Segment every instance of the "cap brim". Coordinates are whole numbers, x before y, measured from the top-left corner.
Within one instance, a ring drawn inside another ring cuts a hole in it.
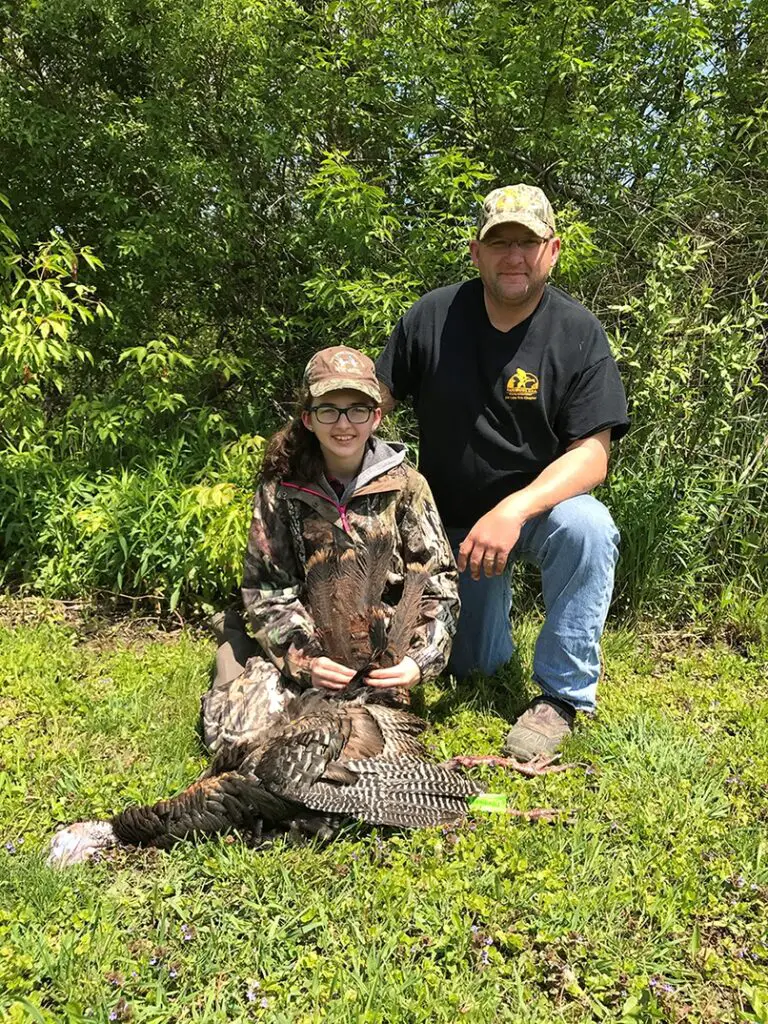
[[[533,215],[522,211],[518,213],[502,211],[489,218],[478,233],[478,241],[482,240],[492,228],[502,224],[513,223],[526,227],[543,240],[550,232],[554,234],[554,227]]]
[[[318,398],[332,391],[346,389],[358,391],[373,399],[377,404],[381,404],[381,392],[377,384],[359,380],[342,377],[337,377],[323,380],[309,386],[311,397]]]

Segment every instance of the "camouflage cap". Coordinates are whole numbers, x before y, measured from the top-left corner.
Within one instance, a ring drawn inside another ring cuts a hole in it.
[[[487,195],[483,202],[479,220],[477,238],[481,241],[490,229],[500,224],[515,223],[528,228],[542,239],[555,232],[555,218],[551,204],[542,190],[534,186],[521,183],[496,189]]]
[[[381,393],[373,361],[361,352],[345,346],[335,346],[318,351],[309,361],[304,371],[304,384],[308,389],[312,397],[317,398],[334,390],[351,389],[359,391],[373,399],[377,404],[381,404]]]

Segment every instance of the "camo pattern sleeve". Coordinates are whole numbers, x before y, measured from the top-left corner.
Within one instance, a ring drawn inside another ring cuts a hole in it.
[[[312,616],[301,600],[304,583],[304,574],[294,546],[286,502],[277,498],[277,483],[269,482],[259,488],[255,497],[243,572],[242,596],[249,623],[257,640],[267,656],[282,673],[305,687],[311,686],[310,667],[312,659],[322,653]]]
[[[407,655],[418,663],[424,681],[435,678],[446,667],[459,617],[458,575],[451,548],[427,482],[417,471],[408,467],[409,483],[400,493],[397,514],[402,554],[405,563],[417,562],[430,565],[430,577],[424,592],[419,623]]]

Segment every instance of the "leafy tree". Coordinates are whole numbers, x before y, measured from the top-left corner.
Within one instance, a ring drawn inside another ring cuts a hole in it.
[[[65,479],[95,481],[118,464],[153,473],[160,459],[184,485],[197,486],[237,436],[258,437],[280,418],[306,358],[316,346],[343,340],[376,352],[401,311],[423,290],[463,277],[475,200],[495,184],[522,179],[544,186],[559,212],[565,243],[559,281],[601,316],[615,342],[632,398],[635,432],[620,447],[610,494],[625,537],[619,604],[680,614],[765,589],[768,541],[761,495],[765,490],[765,283],[768,267],[767,0],[607,0],[586,4],[493,0],[203,0],[52,0],[0,0],[0,161],[18,243],[5,232],[8,252],[38,254],[21,266],[25,281],[43,275],[48,301],[65,314],[62,294],[94,313],[94,322],[46,338],[46,370],[3,356],[17,398],[3,405],[6,443],[26,432],[69,462]],[[28,386],[43,388],[34,426],[21,424],[30,409]],[[11,324],[21,293],[3,292],[3,324]],[[19,575],[29,579],[36,556],[31,546]],[[105,569],[101,584],[117,590],[114,571]],[[65,585],[85,580],[82,568]]]

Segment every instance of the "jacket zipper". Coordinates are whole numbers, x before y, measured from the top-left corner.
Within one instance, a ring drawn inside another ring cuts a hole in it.
[[[321,492],[294,484],[283,482],[282,486],[314,495],[323,499],[334,505],[339,513],[344,531],[351,536],[351,532],[347,515],[347,506],[334,501],[327,495]]]

